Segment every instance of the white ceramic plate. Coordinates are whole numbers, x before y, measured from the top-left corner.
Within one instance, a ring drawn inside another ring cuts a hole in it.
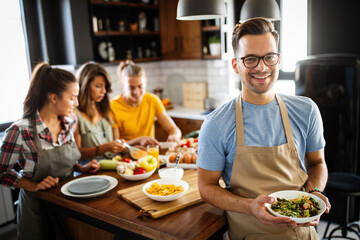
[[[182,180],[178,179],[159,179],[148,182],[144,185],[142,189],[144,193],[145,194],[150,198],[156,201],[165,202],[171,201],[175,200],[179,198],[185,194],[189,187],[188,183]],[[174,195],[164,196],[158,196],[149,194],[146,190],[148,188],[155,182],[159,184],[159,185],[166,184],[174,184],[175,186],[179,186],[179,185],[183,186],[184,191],[180,193]]]
[[[68,186],[68,191],[74,194],[89,194],[98,192],[102,191],[106,189],[110,186],[110,182],[109,180],[104,178],[99,177],[97,178],[86,179],[81,179],[78,181],[74,182]]]
[[[102,43],[101,41],[98,47],[98,51],[100,56],[103,60],[108,60],[107,42],[103,41]]]
[[[310,222],[320,217],[324,212],[326,208],[325,202],[323,200],[316,196],[310,193],[308,193],[301,191],[294,191],[288,190],[290,191],[281,191],[275,192],[269,195],[278,198],[283,198],[288,200],[293,199],[295,199],[301,196],[308,195],[313,198],[318,202],[320,207],[320,211],[318,215],[310,217],[304,218],[289,217],[289,218],[297,223],[305,223]],[[283,217],[287,217],[285,216],[275,212],[271,209],[271,204],[266,203],[267,208],[273,215]]]
[[[72,197],[83,198],[87,198],[99,196],[106,193],[107,192],[114,188],[118,183],[117,179],[113,177],[109,176],[101,175],[95,175],[97,176],[80,177],[82,178],[75,179],[65,184],[61,187],[61,191],[64,195]],[[86,179],[92,179],[94,178],[102,178],[106,179],[110,182],[110,186],[109,186],[105,189],[104,190],[93,193],[87,194],[74,194],[69,191],[68,188],[70,185],[79,181],[82,181]]]

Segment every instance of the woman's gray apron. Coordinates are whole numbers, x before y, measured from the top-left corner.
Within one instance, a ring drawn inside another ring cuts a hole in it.
[[[34,138],[37,150],[37,163],[35,167],[35,172],[33,177],[29,180],[37,182],[41,182],[46,176],[58,177],[62,180],[72,176],[74,164],[80,159],[80,153],[74,141],[73,136],[68,144],[62,145],[49,150],[42,150],[40,139],[34,121],[32,121],[32,125],[34,134]],[[27,239],[39,240],[44,238],[43,234],[41,212],[37,195],[37,192],[33,192],[22,189],[20,189],[19,196],[19,202],[17,210],[18,232],[18,240]]]
[[[103,117],[101,121],[95,124],[90,121],[82,116],[81,112],[76,108],[75,108],[78,118],[78,122],[79,130],[81,137],[81,147],[88,148],[97,146],[113,141],[112,131],[112,127],[110,123]],[[103,158],[111,159],[114,155],[110,152],[105,152],[103,155],[94,157],[98,160],[105,159]],[[80,164],[84,165],[90,162],[93,158],[88,159],[79,161]]]

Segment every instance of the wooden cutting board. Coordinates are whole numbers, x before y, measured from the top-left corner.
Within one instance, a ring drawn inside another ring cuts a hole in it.
[[[186,170],[182,179],[189,184],[189,188],[187,192],[181,197],[173,201],[167,202],[161,202],[155,201],[149,198],[143,193],[142,188],[144,184],[137,185],[132,187],[120,190],[117,193],[119,197],[134,206],[140,210],[140,213],[146,212],[151,218],[156,219],[163,216],[195,204],[203,201],[198,190],[197,179],[197,170]],[[150,210],[157,210],[155,211],[148,211]]]

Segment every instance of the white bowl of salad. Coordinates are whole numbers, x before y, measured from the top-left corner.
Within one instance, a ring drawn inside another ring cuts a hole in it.
[[[289,217],[293,221],[297,223],[305,223],[313,221],[319,218],[324,212],[326,208],[326,204],[322,199],[318,197],[313,194],[301,191],[290,191],[281,191],[275,192],[269,195],[276,198],[278,200],[273,204],[266,204],[267,209],[275,216],[285,217]]]

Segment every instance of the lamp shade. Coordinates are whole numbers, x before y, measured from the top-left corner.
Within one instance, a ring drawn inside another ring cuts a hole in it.
[[[177,15],[176,19],[181,20],[202,20],[220,18],[226,16],[226,9],[224,0],[179,0],[177,7]]]
[[[281,19],[280,14],[279,6],[275,0],[246,0],[243,5],[241,9],[240,16],[240,21],[238,22],[243,22],[251,18],[258,17],[264,17],[272,21],[277,21]]]

